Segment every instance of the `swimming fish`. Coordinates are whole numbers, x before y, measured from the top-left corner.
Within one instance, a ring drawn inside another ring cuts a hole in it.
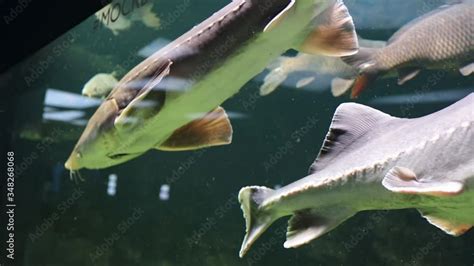
[[[379,49],[362,49],[355,55],[342,58],[345,62],[358,68],[361,74],[352,88],[352,97],[356,97],[371,83],[380,76],[391,70],[397,70],[399,75],[398,84],[401,85],[417,76],[422,69],[444,69],[448,70],[457,69],[465,76],[471,75],[474,70],[474,0],[457,0],[451,4],[443,6],[418,18],[404,26],[393,35],[388,42],[386,47]]]
[[[470,229],[474,224],[474,92],[466,97],[441,111],[423,117],[412,119],[397,118],[363,105],[352,103],[344,103],[337,108],[328,134],[317,158],[310,168],[308,176],[277,190],[256,186],[241,188],[238,198],[245,217],[247,230],[240,253],[241,258],[262,233],[277,219],[291,215],[286,236],[285,248],[294,248],[306,244],[330,231],[360,211],[373,210],[417,208],[430,223],[451,235],[458,236]]]
[[[283,56],[278,58],[267,67],[271,71],[265,76],[264,81],[260,88],[260,95],[264,96],[268,95],[274,91],[291,75],[298,75],[294,72],[311,72],[310,76],[306,75],[297,82],[296,87],[301,88],[316,80],[319,75],[329,75],[334,76],[331,87],[334,96],[339,96],[346,92],[352,85],[358,74],[357,68],[349,66],[339,58],[320,55],[315,55],[303,53],[298,53],[295,57]],[[375,41],[358,38],[360,47],[379,48],[386,46],[384,41]]]
[[[116,71],[111,73],[100,73],[93,76],[84,86],[82,91],[82,95],[93,98],[105,98],[112,90],[118,84],[118,80],[116,78]]]
[[[132,1],[131,6],[124,7],[126,2],[122,1],[121,3],[111,3],[105,6],[100,10],[95,13],[95,15],[98,21],[107,28],[112,31],[113,34],[117,36],[122,31],[128,30],[130,28],[134,21],[140,21],[149,28],[154,29],[159,29],[161,25],[160,18],[152,11],[153,3],[148,3],[137,7],[135,4],[139,2]],[[130,12],[130,14],[123,15],[125,14],[122,12]],[[128,8],[130,10],[123,11]]]
[[[269,62],[289,49],[294,48],[310,53],[338,56],[355,54],[359,48],[351,16],[342,1],[337,0],[235,0],[226,6],[212,16],[142,62],[125,75],[91,118],[64,166],[72,172],[81,168],[98,169],[113,166],[135,158],[151,149],[166,151],[192,150],[214,146],[230,144],[232,136],[232,128],[226,112],[219,105],[239,91],[241,87],[263,70]]]

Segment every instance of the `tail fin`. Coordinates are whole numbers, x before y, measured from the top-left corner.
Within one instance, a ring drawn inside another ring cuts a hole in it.
[[[241,206],[246,222],[246,234],[242,244],[242,246],[239,254],[240,258],[244,256],[251,246],[258,238],[276,219],[276,218],[262,210],[259,210],[259,207],[262,203],[274,190],[264,187],[251,186],[253,187],[246,187],[241,189],[238,196]]]
[[[356,68],[360,75],[356,80],[352,88],[352,98],[357,98],[363,90],[364,90],[374,81],[375,81],[382,71],[378,67],[376,62],[374,56],[380,48],[363,48],[361,47],[358,53],[354,55],[340,58],[347,64]]]

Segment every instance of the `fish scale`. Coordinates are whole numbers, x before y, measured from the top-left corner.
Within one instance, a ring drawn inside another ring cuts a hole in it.
[[[396,70],[399,76],[398,84],[401,85],[417,76],[422,69],[439,69],[448,70],[459,69],[462,75],[467,76],[473,73],[474,69],[474,2],[471,0],[455,1],[453,4],[445,5],[414,20],[397,31],[390,39],[385,47],[379,49],[361,48],[358,54],[342,58],[345,62],[358,69],[360,74],[352,88],[352,97],[356,97],[379,77]]]

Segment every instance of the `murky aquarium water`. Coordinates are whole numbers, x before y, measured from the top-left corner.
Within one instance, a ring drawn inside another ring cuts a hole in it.
[[[7,130],[11,149],[2,152],[8,157],[3,184],[2,265],[112,265],[197,265],[216,266],[239,265],[474,265],[474,158],[474,1],[406,0],[250,0],[116,0],[27,59],[2,74],[0,80],[18,93],[3,113],[11,122]]]

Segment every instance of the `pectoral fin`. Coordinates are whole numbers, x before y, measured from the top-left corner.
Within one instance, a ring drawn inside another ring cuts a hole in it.
[[[225,111],[221,106],[199,119],[195,120],[184,126],[178,129],[172,134],[170,138],[160,145],[157,149],[165,151],[176,151],[193,150],[208,147],[230,144],[232,139],[232,127]]]
[[[296,88],[299,89],[300,89],[312,83],[316,78],[314,77],[308,77],[306,78],[300,79],[296,84]]]
[[[302,45],[299,50],[311,54],[320,54],[339,57],[352,55],[358,52],[358,40],[352,18],[349,13],[347,8],[342,1],[337,1],[336,3],[320,15],[317,18],[314,22],[316,28],[311,32]]]
[[[308,243],[317,238],[330,231],[349,218],[354,215],[354,212],[338,208],[337,209],[327,210],[313,210],[309,209],[296,212],[289,221],[287,232],[287,239],[283,246],[286,248],[295,248]]]
[[[161,91],[156,92],[155,96],[148,101],[144,101],[149,97],[150,93],[162,80],[165,77],[170,73],[170,68],[173,62],[168,60],[161,65],[161,68],[154,77],[146,81],[146,83],[135,98],[122,110],[120,115],[115,120],[114,124],[117,129],[122,129],[128,125],[140,122],[142,120],[148,118],[159,111],[164,104],[165,92]],[[140,86],[139,84],[144,81],[133,81],[127,86]]]
[[[266,32],[270,31],[275,28],[279,25],[287,18],[290,13],[294,12],[294,11],[296,0],[291,0],[291,1],[285,9],[284,9],[275,17],[268,23],[264,29],[264,32]]]
[[[423,217],[427,219],[428,222],[442,230],[448,234],[455,236],[459,236],[463,234],[469,230],[474,225],[467,224],[463,224],[451,221],[441,218],[438,217],[434,214],[426,214],[426,212],[422,211],[420,211]]]
[[[461,74],[464,76],[468,76],[472,74],[473,72],[474,74],[474,63],[471,63],[461,68],[460,69]]]
[[[421,69],[417,68],[403,68],[398,70],[399,77],[398,81],[398,85],[402,85],[408,81],[414,78],[420,73]]]
[[[349,79],[337,78],[337,77],[333,79],[331,83],[331,91],[334,97],[339,97],[345,94],[346,93],[351,89],[355,82],[355,79]]]
[[[437,180],[418,180],[416,174],[409,169],[402,167],[394,167],[387,173],[382,182],[382,185],[387,189],[395,193],[425,195],[442,197],[440,196],[454,196],[462,193],[464,187],[463,183],[457,181]]]

